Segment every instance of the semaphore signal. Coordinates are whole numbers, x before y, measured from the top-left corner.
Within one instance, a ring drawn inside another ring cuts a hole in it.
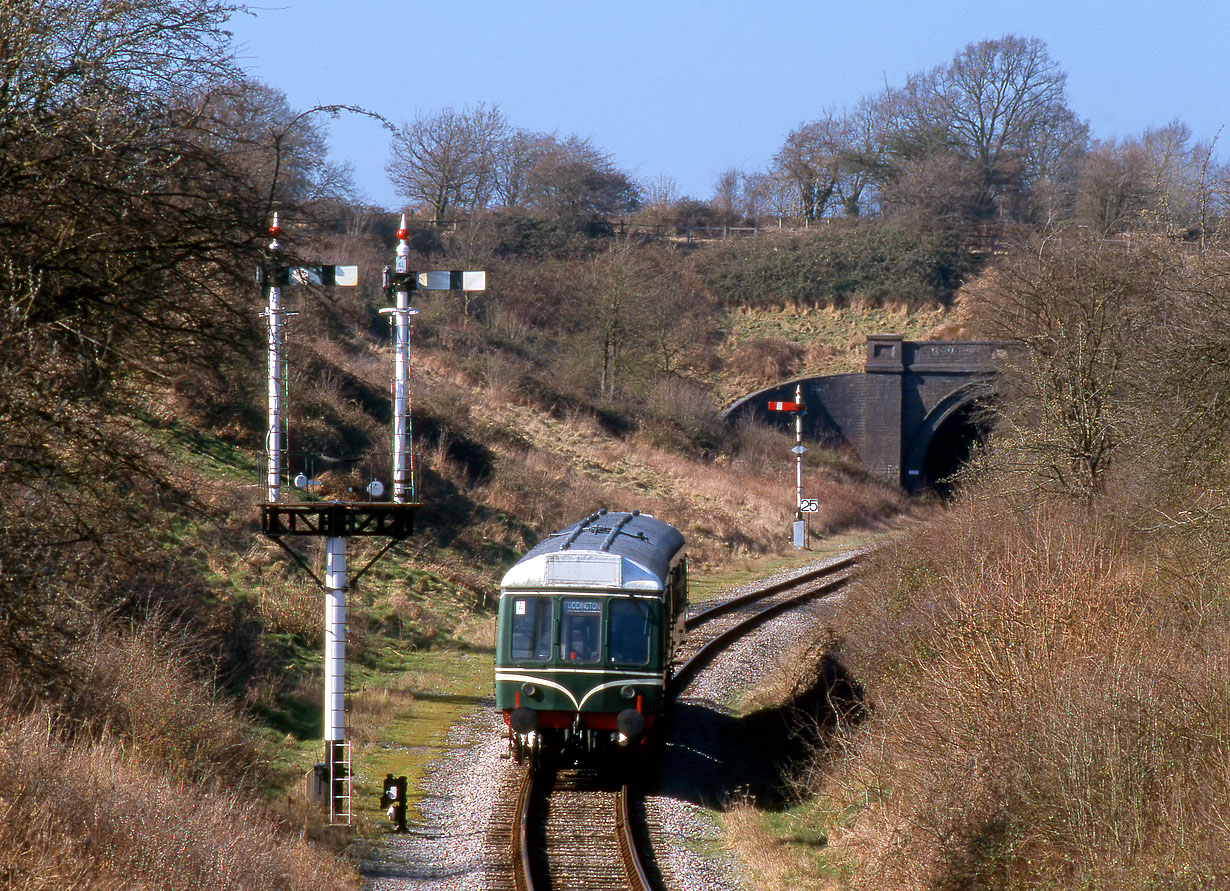
[[[281,230],[275,213],[266,264],[257,269],[256,279],[267,294],[268,350],[268,431],[266,439],[265,501],[261,506],[261,533],[278,544],[312,577],[325,593],[324,763],[317,766],[318,787],[326,788],[331,822],[351,822],[351,756],[345,732],[345,695],[346,591],[397,542],[411,535],[416,507],[410,459],[409,354],[409,318],[418,311],[409,306],[409,292],[428,289],[485,290],[485,272],[473,271],[410,272],[404,215],[396,255],[396,271],[385,270],[385,283],[397,302],[388,312],[392,317],[395,335],[393,387],[395,393],[393,503],[307,500],[289,503],[281,500],[287,436],[283,416],[285,398],[285,320],[296,313],[284,309],[281,290],[288,285],[353,286],[358,284],[358,267],[321,264],[291,266],[281,262]],[[357,573],[347,570],[347,541],[353,536],[385,537],[389,542]],[[306,536],[326,539],[324,579],[320,578],[287,540]],[[373,500],[384,495],[383,484],[374,479],[366,492]],[[312,482],[302,473],[296,479],[300,490],[311,487]]]
[[[770,411],[795,412],[796,445],[790,450],[795,455],[796,471],[796,486],[795,515],[792,525],[792,540],[795,548],[806,548],[807,524],[803,514],[816,511],[818,507],[815,499],[804,499],[802,480],[802,458],[807,450],[802,444],[802,415],[805,408],[802,397],[801,384],[796,384],[795,400],[791,401],[768,401],[767,406]]]
[[[478,291],[485,290],[485,271],[440,271],[416,272],[409,269],[408,230],[404,213],[396,234],[398,241],[394,266],[383,269],[383,285],[386,293],[394,299],[394,306],[380,311],[390,316],[393,329],[394,353],[393,391],[394,395],[393,434],[393,501],[402,504],[414,489],[413,466],[407,459],[411,430],[409,407],[409,319],[419,311],[409,305],[409,293],[420,290],[447,290]]]
[[[261,533],[275,542],[307,572],[325,593],[324,763],[317,766],[318,785],[326,788],[331,822],[351,822],[351,749],[345,735],[345,695],[346,591],[397,543],[412,534],[414,513],[417,507],[410,455],[409,355],[409,318],[418,311],[409,306],[409,294],[416,290],[439,289],[475,291],[485,289],[485,271],[410,271],[405,217],[399,230],[395,269],[385,269],[385,287],[395,298],[395,306],[382,311],[392,316],[395,339],[393,386],[395,396],[393,489],[393,503],[309,500],[289,503],[281,499],[286,433],[283,416],[285,398],[285,320],[296,314],[283,308],[282,289],[292,284],[351,286],[358,284],[358,267],[321,264],[292,266],[281,263],[281,232],[276,213],[271,227],[268,262],[257,270],[256,280],[267,293],[268,349],[269,370],[268,385],[269,424],[266,442],[267,461],[261,517]],[[347,540],[356,536],[387,538],[388,542],[357,573],[347,570]],[[324,579],[320,578],[304,558],[284,540],[305,537],[326,538]],[[372,500],[383,497],[384,486],[374,479],[366,490]],[[301,473],[296,478],[297,489],[311,489],[314,482]]]

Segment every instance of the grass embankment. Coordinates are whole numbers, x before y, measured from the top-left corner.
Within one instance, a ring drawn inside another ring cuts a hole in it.
[[[727,358],[721,375],[710,382],[721,405],[728,405],[751,391],[791,378],[858,372],[864,368],[866,336],[870,334],[901,334],[908,340],[924,340],[939,336],[950,338],[960,335],[960,310],[937,305],[919,308],[879,304],[837,308],[830,306],[787,306],[776,309],[737,307],[727,316],[727,332],[722,351]]]
[[[1200,572],[1215,556],[1194,539],[1127,531],[1122,517],[1098,511],[1043,508],[1034,512],[987,499],[965,502],[879,557],[876,569],[846,598],[835,624],[843,639],[842,655],[866,687],[869,717],[859,725],[843,727],[797,774],[797,802],[784,812],[763,814],[746,807],[728,815],[731,837],[763,887],[1026,888],[1218,888],[1230,873],[1230,785],[1225,768],[1230,745],[1230,675],[1221,644],[1230,632],[1230,596],[1223,577]]]

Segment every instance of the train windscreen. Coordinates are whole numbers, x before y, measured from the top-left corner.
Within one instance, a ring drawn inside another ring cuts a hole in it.
[[[514,600],[512,612],[510,657],[516,661],[546,661],[550,658],[552,638],[552,600],[546,597],[519,597]]]
[[[561,658],[568,662],[592,663],[599,661],[600,651],[601,601],[594,599],[564,599],[562,603],[560,639]]]
[[[633,600],[612,600],[609,605],[608,656],[611,661],[623,663],[644,664],[649,658],[648,607],[643,603]]]

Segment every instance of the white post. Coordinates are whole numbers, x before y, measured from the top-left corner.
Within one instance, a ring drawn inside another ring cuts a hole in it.
[[[801,383],[796,388],[795,400],[796,408],[795,414],[796,418],[796,511],[801,514],[803,498],[802,471],[802,412]]]
[[[282,440],[282,398],[284,369],[283,360],[283,315],[281,287],[277,284],[280,245],[277,238],[280,233],[276,212],[270,230],[273,240],[269,246],[271,262],[266,274],[270,276],[268,283],[268,306],[265,314],[268,322],[268,430],[266,440],[267,463],[266,500],[270,503],[278,503],[282,471],[282,455],[284,447]]]
[[[403,278],[396,291],[396,305],[392,312],[394,335],[394,372],[393,376],[394,398],[393,427],[393,499],[395,503],[405,503],[409,501],[413,491],[412,471],[409,467],[409,445],[410,427],[408,390],[409,366],[409,316],[418,312],[409,306],[409,294]],[[406,219],[403,214],[398,232],[399,244],[397,248],[395,271],[403,275],[409,273]]]
[[[345,591],[347,582],[346,553],[347,546],[345,537],[331,537],[327,539],[325,618],[325,665],[324,738],[327,752],[332,752],[332,744],[344,742],[345,714],[345,666],[346,612]]]

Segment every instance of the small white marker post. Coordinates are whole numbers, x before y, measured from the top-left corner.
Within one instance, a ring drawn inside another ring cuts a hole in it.
[[[796,443],[795,451],[796,457],[796,511],[801,514],[803,497],[802,474],[802,457],[806,450],[802,445],[802,410],[801,385],[796,385],[795,403],[798,407],[795,413]]]

